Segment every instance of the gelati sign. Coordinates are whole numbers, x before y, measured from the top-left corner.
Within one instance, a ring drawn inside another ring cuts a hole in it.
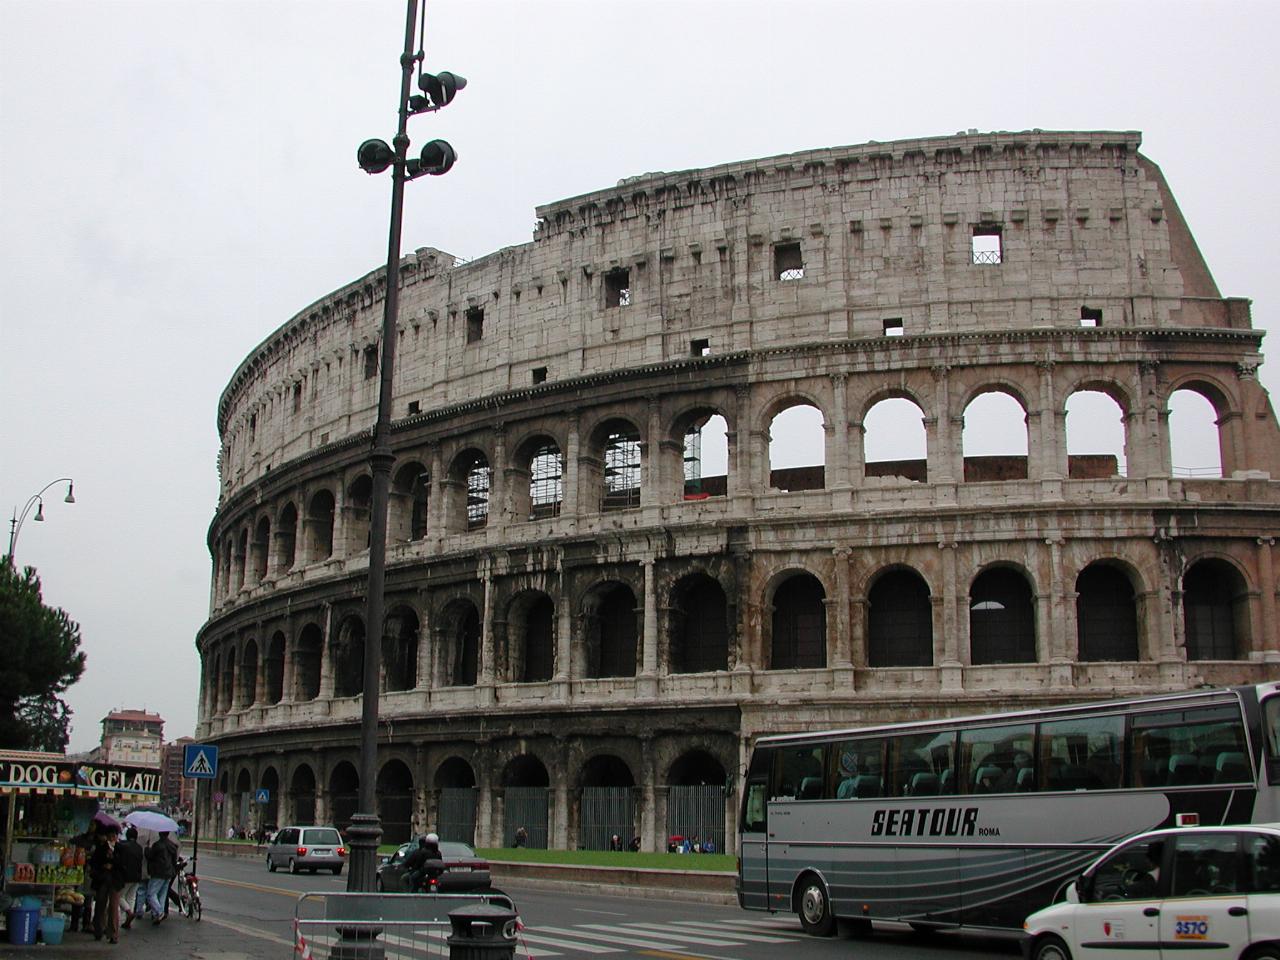
[[[53,754],[46,757],[0,753],[0,790],[29,790],[43,792],[64,792],[74,795],[99,796],[120,794],[160,796],[160,772],[154,769],[87,763],[73,763]]]

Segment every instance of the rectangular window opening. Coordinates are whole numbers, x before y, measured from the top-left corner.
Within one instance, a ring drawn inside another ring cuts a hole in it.
[[[693,339],[690,343],[691,356],[697,357],[708,356],[711,352],[709,339],[701,338],[703,339]]]
[[[884,336],[904,336],[904,326],[903,319],[899,317],[883,318],[883,332]]]
[[[535,384],[540,384],[546,382],[548,373],[548,367],[539,367],[532,370],[532,382]]]
[[[776,279],[780,281],[794,281],[803,279],[805,271],[800,243],[796,242],[778,243],[774,247],[774,270]]]
[[[378,352],[376,346],[370,345],[365,347],[363,352],[364,366],[364,375],[365,379],[371,379],[377,376],[378,370]]]
[[[1002,227],[990,225],[981,225],[973,228],[972,243],[972,263],[976,265],[1000,265],[1003,259],[1002,240]]]
[[[1080,312],[1080,325],[1083,327],[1097,327],[1102,325],[1103,313],[1101,309],[1093,309],[1086,306],[1082,306]]]
[[[605,307],[612,307],[629,306],[632,301],[632,295],[629,270],[625,268],[616,268],[605,274]]]
[[[484,309],[480,307],[472,307],[467,309],[465,313],[466,327],[466,343],[471,344],[479,341],[483,338],[484,316]]]
[[[415,415],[420,413],[420,401],[414,400],[416,401],[410,401],[408,405],[408,415]]]
[[[292,408],[293,413],[299,413],[301,409],[303,390],[303,383],[300,381],[293,385]]]

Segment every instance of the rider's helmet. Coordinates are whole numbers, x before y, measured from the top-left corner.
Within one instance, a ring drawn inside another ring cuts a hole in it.
[[[436,833],[429,833],[424,838],[426,843],[431,844],[438,844],[439,838]]]

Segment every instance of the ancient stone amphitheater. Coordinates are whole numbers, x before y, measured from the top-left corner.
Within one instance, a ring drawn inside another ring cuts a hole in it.
[[[508,843],[522,825],[535,846],[601,846],[615,833],[655,849],[672,834],[698,834],[732,850],[738,777],[756,734],[1263,680],[1278,675],[1276,537],[1280,514],[1280,433],[1258,374],[1262,333],[1252,328],[1248,300],[1222,297],[1159,169],[1139,153],[1138,133],[1030,131],[866,144],[626,179],[613,188],[540,207],[533,241],[466,263],[428,247],[402,261],[378,773],[379,808],[389,840],[426,826],[482,845]],[[219,404],[221,495],[207,541],[213,557],[211,612],[197,639],[203,664],[200,737],[221,745],[220,806],[210,823],[346,822],[355,808],[371,484],[368,443],[375,414],[384,278],[378,271],[327,295],[274,331],[237,369]],[[1216,468],[1192,477],[1175,470],[1170,396],[1182,390],[1208,401]],[[994,398],[1016,413],[995,431],[1014,450],[980,455],[969,443]],[[1112,412],[1067,429],[1081,396]],[[1112,450],[1090,447],[1109,424],[1122,439]]]

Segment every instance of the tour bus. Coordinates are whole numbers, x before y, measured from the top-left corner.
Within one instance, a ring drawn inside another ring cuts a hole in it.
[[[1162,826],[1280,821],[1280,682],[1258,685],[861,729],[761,737],[755,744],[744,785],[739,826],[738,902],[745,909],[797,913],[807,933],[830,936],[840,919],[867,930],[873,920],[905,921],[920,929],[957,926],[1019,930],[1028,914],[1051,903],[1056,892],[1106,849],[1128,836]]]

